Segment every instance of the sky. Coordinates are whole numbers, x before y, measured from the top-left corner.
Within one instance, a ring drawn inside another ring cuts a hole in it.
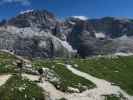
[[[62,18],[64,18],[70,16],[86,16],[89,18],[98,18],[108,16],[120,17],[133,18],[133,0],[0,0],[0,20],[4,19],[8,19],[19,14],[19,12],[31,9],[45,9],[54,13],[57,17]]]

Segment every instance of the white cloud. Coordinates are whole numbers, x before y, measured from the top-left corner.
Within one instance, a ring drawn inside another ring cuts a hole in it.
[[[89,18],[85,16],[74,16],[72,17],[77,18],[81,20],[87,20]]]
[[[18,3],[24,6],[29,6],[30,5],[30,1],[28,0],[2,0],[0,3],[0,4],[13,3]]]

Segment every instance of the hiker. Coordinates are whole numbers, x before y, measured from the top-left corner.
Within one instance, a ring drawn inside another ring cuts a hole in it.
[[[21,77],[23,65],[23,61],[22,60],[18,60],[20,61],[17,61],[17,68],[19,68],[19,74]]]
[[[39,68],[38,70],[39,76],[40,74],[39,81],[42,82],[43,82],[42,77],[43,79],[43,74],[44,72],[42,68]]]
[[[14,50],[10,49],[12,50],[9,50],[11,54],[14,54]]]
[[[48,79],[48,75],[49,69],[47,68],[41,68],[39,69],[38,70],[39,75],[40,73],[39,81],[42,82],[44,80],[42,80],[44,76],[45,81],[49,80]]]
[[[47,68],[43,68],[45,81],[49,80],[48,79],[48,75],[49,69]]]

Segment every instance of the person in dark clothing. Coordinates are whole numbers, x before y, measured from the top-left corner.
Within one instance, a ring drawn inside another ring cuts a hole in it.
[[[42,82],[43,81],[42,78],[43,78],[43,74],[44,72],[42,68],[39,68],[38,70],[39,76],[40,74],[39,81]]]
[[[23,61],[21,60],[17,62],[17,67],[19,70],[19,74],[21,77],[23,65]]]
[[[18,62],[17,65],[18,68],[22,69],[23,65],[23,63],[22,62]]]

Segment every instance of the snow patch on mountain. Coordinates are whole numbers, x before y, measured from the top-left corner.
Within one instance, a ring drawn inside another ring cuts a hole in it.
[[[70,52],[76,53],[75,52],[77,51],[75,50],[74,50],[70,44],[66,41],[61,40],[58,38],[54,36],[49,33],[48,35],[53,38],[54,41],[55,39],[54,43],[56,43],[56,42],[59,43]],[[57,42],[57,41],[58,41],[59,42]]]
[[[105,38],[107,36],[103,33],[101,32],[99,33],[95,33],[95,37],[98,38]]]
[[[29,13],[35,11],[32,9],[28,9],[30,10],[21,11],[20,14],[22,14]]]
[[[71,16],[74,18],[82,20],[88,20],[88,17],[84,16]]]
[[[120,56],[132,56],[133,54],[133,53],[128,53],[118,52],[113,55]]]
[[[125,22],[130,22],[131,21],[130,18],[118,17],[114,17],[115,20],[119,20]]]
[[[114,41],[120,44],[123,44],[127,46],[129,43],[131,48],[133,41],[133,36],[130,36],[130,37],[126,35],[124,35],[116,39],[114,39]]]
[[[69,21],[69,24],[73,25],[77,24],[75,22],[71,21]]]
[[[127,35],[122,35],[124,36],[119,37],[119,40],[128,40],[129,39]]]
[[[67,51],[74,51],[72,47],[68,42],[64,41],[60,41],[64,48],[65,47],[67,49],[69,50]]]

